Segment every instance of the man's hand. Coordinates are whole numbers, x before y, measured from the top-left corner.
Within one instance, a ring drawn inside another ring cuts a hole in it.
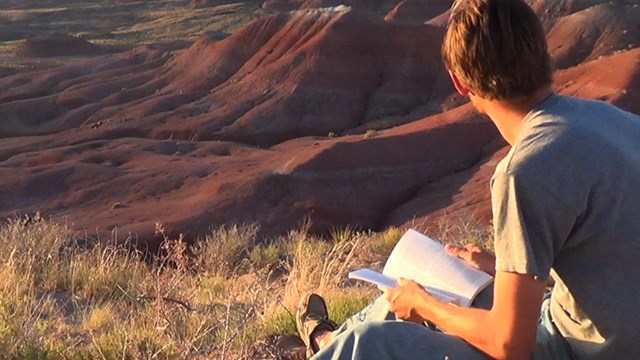
[[[389,310],[397,315],[395,316],[399,319],[416,323],[421,323],[426,321],[419,313],[418,309],[430,295],[426,292],[422,286],[411,280],[400,278],[396,287],[385,291],[387,300],[389,304]]]
[[[476,244],[468,244],[463,247],[459,247],[452,244],[446,244],[445,249],[450,255],[458,257],[465,261],[472,267],[494,276],[495,276],[495,268],[496,262],[495,255],[485,250]]]

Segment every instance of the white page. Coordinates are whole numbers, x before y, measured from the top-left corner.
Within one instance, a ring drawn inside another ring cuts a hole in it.
[[[370,269],[359,269],[348,274],[348,278],[360,280],[372,283],[378,286],[382,290],[383,290],[397,286],[397,279],[391,277]],[[429,288],[425,288],[431,295],[445,302],[457,302],[457,297],[453,294],[449,294],[437,289]]]
[[[393,278],[405,278],[414,280],[429,289],[435,289],[446,294],[451,294],[455,296],[461,306],[469,306],[476,294],[492,282],[492,276],[470,267],[462,260],[449,254],[444,250],[444,246],[432,239],[414,230],[409,230],[401,239],[392,252],[382,273]]]
[[[353,271],[348,274],[348,279],[354,279],[366,281],[372,283],[376,285],[383,290],[390,288],[393,288],[397,286],[397,281],[396,279],[370,269],[358,269],[360,270]]]

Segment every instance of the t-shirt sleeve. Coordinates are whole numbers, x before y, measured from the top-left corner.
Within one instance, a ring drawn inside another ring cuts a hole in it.
[[[494,174],[492,181],[492,196],[493,222],[495,235],[494,242],[496,257],[496,271],[502,271],[533,275],[541,281],[547,281],[556,255],[562,247],[574,226],[575,220],[574,212],[557,196],[548,190],[523,176],[502,172]]]

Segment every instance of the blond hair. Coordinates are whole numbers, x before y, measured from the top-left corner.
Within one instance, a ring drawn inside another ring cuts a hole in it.
[[[443,59],[446,65],[471,92],[480,97],[490,100],[517,100],[525,98],[541,88],[551,84],[553,71],[543,28],[536,14],[523,0],[457,0],[453,5],[442,49]]]

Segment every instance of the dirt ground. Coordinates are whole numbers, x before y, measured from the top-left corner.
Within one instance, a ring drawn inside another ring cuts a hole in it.
[[[96,1],[92,0],[1,0],[0,4],[0,77],[18,71],[22,68],[37,68],[64,63],[71,59],[65,57],[51,58],[27,58],[14,55],[14,49],[21,41],[51,33],[58,33],[78,37],[100,46],[107,52],[117,52],[144,44],[163,43],[176,41],[191,42],[206,33],[216,33],[221,37],[234,32],[249,22],[265,15],[265,11],[260,8],[261,2],[253,0],[239,0],[235,3],[210,7],[196,7],[190,4],[189,0],[147,0],[143,1],[113,0]]]

